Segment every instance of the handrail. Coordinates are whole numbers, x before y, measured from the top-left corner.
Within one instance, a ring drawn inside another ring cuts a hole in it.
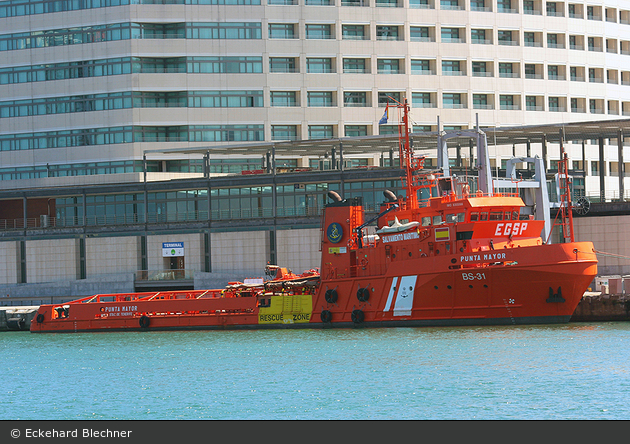
[[[190,280],[194,279],[194,270],[186,269],[164,269],[160,270],[138,270],[135,274],[135,281],[150,281],[183,280]]]

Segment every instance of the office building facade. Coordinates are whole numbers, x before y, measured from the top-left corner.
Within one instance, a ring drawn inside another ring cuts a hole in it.
[[[535,0],[171,0],[11,0],[0,3],[0,178],[28,186],[28,179],[140,172],[145,150],[250,142],[336,138],[397,133],[396,116],[379,126],[387,101],[409,101],[413,131],[437,131],[438,117],[443,129],[471,128],[476,124],[499,127],[598,120],[630,116],[630,5],[621,1],[554,2]],[[201,173],[200,157],[155,155],[148,158],[148,172]],[[237,160],[213,159],[211,168],[216,172],[260,168],[261,158]],[[576,168],[598,173],[597,146],[587,149],[588,166],[576,155]],[[320,166],[315,159],[286,159],[288,166]],[[510,148],[493,154],[496,166],[513,154]]]

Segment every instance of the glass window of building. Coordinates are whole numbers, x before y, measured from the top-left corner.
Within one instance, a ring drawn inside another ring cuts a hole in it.
[[[365,59],[349,58],[345,58],[347,59],[343,59],[343,69],[344,73],[369,73],[367,64]]]
[[[534,64],[527,64],[527,62],[524,66],[525,78],[530,79],[535,79],[537,78],[536,65]]]
[[[341,5],[344,6],[364,7],[368,7],[369,5],[369,0],[341,0]]]
[[[271,136],[273,141],[280,140],[298,140],[298,133],[296,125],[272,125],[271,130]]]
[[[513,110],[518,109],[518,107],[515,103],[514,96],[512,95],[506,95],[502,94],[499,96],[500,108],[502,110]]]
[[[366,125],[345,125],[344,129],[346,138],[347,137],[356,137],[367,136],[368,134],[368,129]]]
[[[492,109],[488,102],[488,94],[473,94],[473,108],[476,109]]]
[[[376,36],[377,40],[400,40],[399,26],[392,26],[376,25]]]
[[[446,10],[456,10],[461,9],[460,5],[458,0],[440,0],[440,8]]]
[[[518,76],[518,72],[516,72],[515,68],[513,63],[505,62],[500,62],[499,65],[499,77],[508,78],[517,78]]]
[[[548,16],[560,16],[560,9],[557,4],[556,2],[547,2],[546,5],[546,12]]]
[[[478,44],[491,44],[491,40],[487,38],[487,35],[491,34],[490,33],[490,31],[485,29],[471,29],[471,43]]]
[[[524,46],[533,47],[539,46],[537,41],[536,40],[535,33],[533,32],[524,32],[523,35],[524,42]]]
[[[377,72],[380,74],[398,74],[402,73],[400,69],[400,60],[396,59],[377,59]]]
[[[441,30],[441,42],[447,42],[460,43],[463,41],[461,37],[461,32],[460,28],[447,27],[443,27]]]
[[[412,107],[417,108],[435,108],[436,104],[433,99],[433,94],[429,92],[412,92]]]
[[[309,39],[329,39],[333,38],[332,31],[332,26],[329,24],[305,24],[306,38]]]
[[[512,7],[512,0],[497,0],[497,10],[498,12],[509,13],[513,13],[517,12]]]
[[[342,25],[342,38],[348,40],[368,40],[369,38],[365,31],[366,29],[365,25],[359,25],[350,24],[346,25]]]
[[[537,100],[536,96],[526,96],[525,100],[526,106],[526,110],[534,111],[538,110],[537,104]]]
[[[461,108],[465,108],[464,104],[462,100],[462,93],[443,93],[443,108],[454,108],[456,109]]]
[[[431,8],[431,3],[430,5],[429,0],[409,0],[409,7],[412,8],[423,9],[427,9]]]
[[[509,30],[497,30],[497,38],[499,45],[514,46],[518,45],[518,41],[516,40],[516,36],[517,32]]]
[[[299,106],[298,98],[297,97],[298,95],[296,91],[270,91],[270,105],[275,106],[286,107]]]
[[[269,35],[269,39],[293,39],[298,37],[295,31],[296,25],[289,23],[271,23],[268,25]]]
[[[375,3],[377,7],[398,7],[398,0],[375,0]]]
[[[552,33],[548,34],[547,35],[547,47],[552,48],[559,48],[558,34]]]
[[[457,60],[442,60],[442,75],[450,76],[459,75],[464,75],[464,72],[460,69],[464,62]]]
[[[329,58],[307,58],[306,62],[307,68],[307,73],[333,73],[335,72],[333,63],[333,59]]]
[[[330,139],[334,137],[333,129],[333,125],[308,125],[308,135],[309,139]]]
[[[385,107],[388,103],[391,105],[396,105],[396,102],[402,103],[402,92],[386,92],[378,91],[378,107]]]
[[[270,57],[269,60],[271,73],[294,73],[299,72],[296,58],[290,57]]]
[[[488,1],[488,3],[491,3],[490,0],[471,0],[470,3],[470,7],[472,11],[490,11],[490,7],[486,5],[486,1]]]
[[[523,13],[529,15],[540,14],[540,12],[536,10],[535,11],[534,0],[523,0]]]
[[[359,91],[345,91],[344,94],[344,106],[349,107],[368,107],[367,96],[367,92]]]
[[[412,59],[410,63],[411,74],[432,75],[436,75],[435,70],[432,69],[432,61],[428,60]]]
[[[492,74],[488,69],[488,62],[482,61],[473,61],[471,64],[472,71],[472,75],[478,77],[488,77],[492,76]]]
[[[434,41],[431,36],[430,29],[428,26],[410,26],[410,41],[429,42]]]
[[[334,106],[333,97],[333,92],[329,91],[308,91],[307,94],[307,101],[309,107],[330,107]]]

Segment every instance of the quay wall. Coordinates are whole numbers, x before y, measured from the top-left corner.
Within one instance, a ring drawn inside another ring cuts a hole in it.
[[[611,321],[626,321],[630,320],[630,295],[624,294],[602,294],[596,295],[585,295],[580,302],[571,318],[571,322],[588,322]]]
[[[19,307],[0,307],[0,331],[29,331],[32,320],[37,315],[38,306],[21,306]]]

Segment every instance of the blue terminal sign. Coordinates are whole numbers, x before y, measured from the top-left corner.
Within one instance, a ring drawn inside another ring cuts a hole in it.
[[[184,256],[184,242],[162,242],[162,257],[180,257]]]
[[[341,225],[339,223],[333,222],[328,226],[327,231],[327,236],[328,240],[332,243],[337,243],[342,239],[343,235],[343,229]]]

